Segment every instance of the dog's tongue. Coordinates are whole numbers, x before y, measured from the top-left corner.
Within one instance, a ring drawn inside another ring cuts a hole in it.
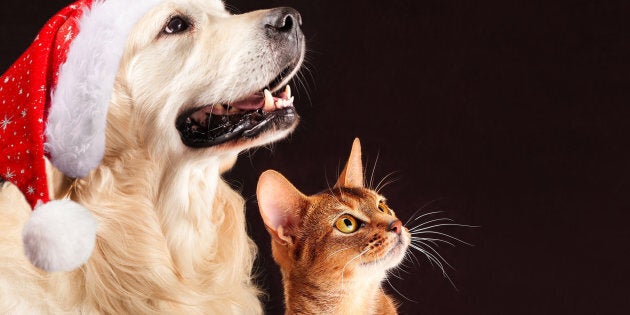
[[[237,108],[241,110],[253,110],[264,107],[264,96],[260,93],[256,93],[246,98],[230,104],[229,105],[233,107]]]

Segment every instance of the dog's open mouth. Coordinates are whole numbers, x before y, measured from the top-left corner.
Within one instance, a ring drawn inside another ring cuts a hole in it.
[[[287,85],[284,90],[273,94],[267,89],[253,94],[229,104],[213,104],[190,110],[180,115],[175,123],[184,144],[190,147],[208,147],[220,144],[239,138],[253,138],[272,128],[280,130],[292,127],[299,117],[294,109],[290,86]]]

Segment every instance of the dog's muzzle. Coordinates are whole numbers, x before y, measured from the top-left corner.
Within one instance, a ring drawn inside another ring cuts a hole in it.
[[[190,147],[199,148],[208,147],[240,139],[251,139],[259,137],[264,132],[282,131],[295,127],[300,119],[293,105],[293,98],[288,82],[295,74],[301,64],[304,54],[304,37],[300,27],[302,22],[300,14],[294,9],[286,7],[270,9],[261,20],[263,31],[268,40],[274,48],[276,69],[275,76],[271,81],[262,84],[262,89],[229,104],[212,104],[194,108],[179,115],[176,121],[176,127],[184,144]]]

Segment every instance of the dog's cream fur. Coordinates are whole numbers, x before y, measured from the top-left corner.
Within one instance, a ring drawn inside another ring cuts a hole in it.
[[[252,284],[251,271],[256,249],[246,233],[243,198],[221,179],[221,173],[231,167],[240,151],[285,137],[291,130],[270,131],[253,140],[241,140],[205,149],[191,149],[183,145],[174,126],[175,117],[184,110],[202,105],[228,102],[260,90],[277,74],[276,51],[260,32],[259,24],[266,11],[257,11],[239,15],[230,15],[218,0],[169,0],[153,9],[137,23],[130,35],[117,77],[107,119],[106,148],[102,163],[84,179],[70,180],[49,166],[49,181],[53,198],[69,197],[90,209],[99,222],[96,246],[89,262],[79,270],[65,273],[45,273],[31,266],[24,256],[20,232],[31,211],[19,190],[6,182],[0,191],[0,314],[52,314],[73,313],[96,314],[256,314],[262,312],[256,287]],[[182,34],[171,35],[159,34],[166,21],[176,13],[192,18],[193,28]]]

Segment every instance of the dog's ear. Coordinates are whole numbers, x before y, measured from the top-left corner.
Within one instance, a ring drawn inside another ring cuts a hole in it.
[[[296,188],[281,174],[272,170],[267,170],[260,176],[257,186],[257,195],[259,210],[265,224],[273,240],[281,244],[292,244],[295,234],[295,230],[300,220],[300,212],[308,205],[308,198]]]
[[[362,160],[361,147],[359,139],[355,137],[349,158],[334,187],[355,187],[364,188],[364,180]]]

